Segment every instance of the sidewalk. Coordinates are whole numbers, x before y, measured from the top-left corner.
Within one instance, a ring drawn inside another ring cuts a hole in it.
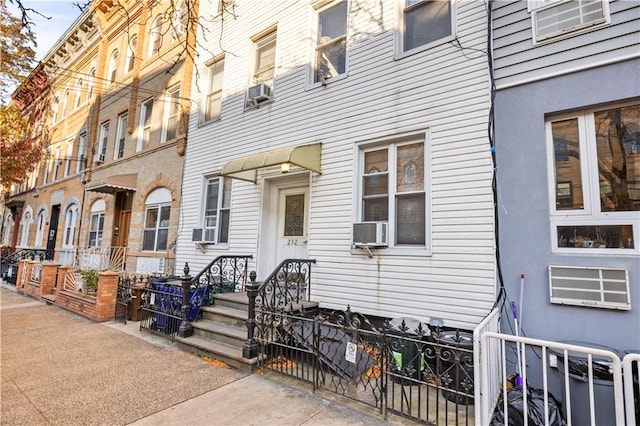
[[[311,387],[275,374],[247,374],[224,367],[179,349],[166,340],[138,330],[138,323],[95,323],[62,309],[44,304],[11,291],[11,286],[3,285],[0,294],[1,425],[127,425],[361,425],[403,424],[402,420],[395,417],[385,422],[376,410],[336,396],[313,393]]]

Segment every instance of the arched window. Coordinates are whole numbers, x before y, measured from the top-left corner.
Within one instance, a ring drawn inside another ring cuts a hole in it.
[[[95,86],[95,81],[96,71],[95,67],[92,67],[89,71],[89,79],[87,93],[87,101],[90,101],[92,97],[94,88]]]
[[[32,221],[32,213],[29,207],[24,213],[20,224],[21,230],[20,237],[20,241],[19,245],[24,247],[28,246],[29,237]]]
[[[105,213],[105,201],[101,199],[94,202],[91,207],[91,214],[88,245],[90,247],[97,247],[101,246],[103,233]]]
[[[182,34],[186,33],[189,19],[189,8],[187,2],[183,0],[177,3],[175,11],[174,20],[173,27],[174,25],[175,36],[178,36]]]
[[[158,17],[154,22],[151,28],[149,43],[148,55],[149,57],[159,52],[162,42],[162,17]]]
[[[111,55],[109,63],[108,74],[108,79],[109,83],[113,83],[116,81],[117,73],[118,57],[119,53],[116,49]]]
[[[132,71],[134,67],[135,63],[135,55],[137,47],[137,36],[133,35],[135,36],[132,36],[129,43],[127,52],[126,69],[125,71],[128,72]]]
[[[14,221],[13,216],[10,212],[6,215],[5,222],[3,240],[3,244],[7,245],[11,245],[14,225]]]
[[[79,78],[76,85],[75,96],[75,108],[77,108],[82,104],[83,90],[84,82],[82,78]]]
[[[151,251],[164,251],[167,247],[172,196],[170,192],[167,188],[158,188],[150,193],[145,201],[146,208],[142,250]]]
[[[68,107],[70,103],[70,90],[66,89],[63,96],[62,103],[62,112],[60,118],[63,118],[67,116],[68,108]]]
[[[54,123],[58,121],[60,119],[59,115],[60,109],[60,97],[58,93],[56,93],[56,94],[53,98],[52,103],[53,121]]]
[[[45,232],[46,216],[46,211],[43,209],[38,212],[36,223],[37,223],[36,235],[34,245],[37,247],[42,247],[43,240]]]
[[[72,204],[65,210],[64,224],[63,247],[72,247],[74,241],[75,231],[78,213],[78,207],[76,204]]]

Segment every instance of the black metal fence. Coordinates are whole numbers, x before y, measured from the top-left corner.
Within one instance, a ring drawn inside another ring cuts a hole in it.
[[[14,250],[7,248],[3,248],[0,254],[0,276],[8,282],[15,285],[16,283],[19,261],[27,259],[32,260],[53,260],[54,254],[54,250],[50,249],[24,249]]]
[[[376,326],[364,316],[348,310],[310,317],[256,308],[255,338],[258,344],[260,368],[272,370],[308,382],[314,389],[321,388],[374,407],[384,414],[391,412],[421,422],[437,425],[474,425],[473,352],[471,334],[460,330],[446,330],[437,326],[430,326],[408,318],[388,321]]]

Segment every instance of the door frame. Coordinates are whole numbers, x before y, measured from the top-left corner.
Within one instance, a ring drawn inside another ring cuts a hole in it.
[[[273,270],[278,265],[277,253],[278,235],[279,209],[279,195],[281,190],[291,189],[301,187],[307,187],[306,229],[307,231],[307,250],[309,245],[310,204],[312,191],[311,175],[308,171],[299,173],[264,179],[259,214],[259,229],[256,266],[259,279],[265,279]]]

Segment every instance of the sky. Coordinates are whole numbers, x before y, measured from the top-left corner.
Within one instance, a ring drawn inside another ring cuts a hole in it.
[[[66,31],[75,21],[79,17],[81,13],[78,7],[72,4],[79,0],[22,0],[23,7],[33,9],[52,19],[47,19],[31,12],[30,17],[34,24],[32,30],[35,35],[37,44],[36,53],[36,60],[41,60]],[[14,14],[18,14],[17,8],[8,1],[9,10]]]

